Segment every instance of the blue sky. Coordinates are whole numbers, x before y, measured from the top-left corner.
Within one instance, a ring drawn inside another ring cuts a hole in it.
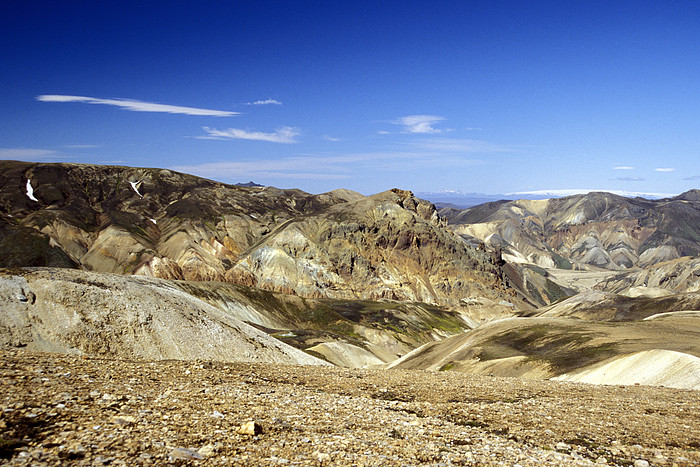
[[[171,168],[225,182],[249,181],[318,193],[344,187],[369,194],[396,187],[422,192],[454,190],[492,194],[544,190],[592,189],[675,194],[700,186],[700,9],[698,2],[498,1],[471,2],[365,1],[340,2],[276,1],[178,2],[82,1],[5,1],[0,8],[0,158]]]

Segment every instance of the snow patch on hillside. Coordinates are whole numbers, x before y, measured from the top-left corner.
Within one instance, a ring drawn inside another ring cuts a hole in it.
[[[136,193],[139,197],[143,198],[143,195],[139,192],[138,187],[141,182],[142,181],[133,182],[131,181],[129,182],[132,188]]]
[[[33,201],[38,202],[38,199],[35,198],[33,194],[34,191],[32,186],[31,183],[30,179],[27,179],[26,188],[26,193],[29,199]]]

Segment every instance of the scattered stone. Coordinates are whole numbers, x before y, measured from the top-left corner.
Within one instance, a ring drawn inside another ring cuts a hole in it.
[[[201,455],[206,458],[212,456],[218,452],[219,448],[216,446],[211,444],[207,444],[199,449],[198,452]]]
[[[126,415],[121,415],[116,417],[115,418],[115,423],[126,426],[132,425],[136,423],[137,421],[135,417]]]
[[[555,447],[556,450],[558,451],[567,452],[571,450],[571,446],[568,444],[562,442],[558,442]]]
[[[243,424],[237,429],[237,433],[245,435],[254,436],[259,435],[257,434],[262,434],[263,430],[261,425],[258,422],[250,421]]]
[[[172,449],[168,455],[171,458],[175,460],[199,460],[204,459],[204,456],[198,452],[185,448],[177,447]]]
[[[277,465],[458,465],[585,466],[599,461],[617,465],[700,465],[696,444],[700,436],[700,419],[687,416],[700,410],[700,392],[648,387],[606,387],[557,382],[471,376],[446,372],[391,370],[359,370],[266,364],[213,362],[210,368],[198,368],[182,361],[145,362],[32,353],[16,349],[0,351],[0,445],[3,465]],[[126,396],[118,408],[104,403],[103,394]],[[383,389],[397,400],[372,398]],[[51,381],[37,385],[33,378],[38,374],[46,375]],[[56,417],[47,415],[60,403],[66,404]],[[216,411],[242,424],[221,422]],[[188,367],[196,377],[184,374]]]
[[[315,451],[312,455],[318,462],[322,464],[327,463],[331,461],[331,457],[328,453],[318,452],[320,451]]]

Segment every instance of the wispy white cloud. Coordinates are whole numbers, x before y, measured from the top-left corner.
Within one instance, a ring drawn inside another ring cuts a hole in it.
[[[391,122],[404,127],[403,131],[406,133],[427,134],[439,133],[442,131],[434,127],[435,124],[445,120],[444,117],[432,115],[411,115],[402,117]]]
[[[696,175],[692,176],[683,178],[683,180],[689,180],[691,181],[696,180],[700,180],[700,175]]]
[[[675,171],[675,168],[655,168],[654,171],[659,172],[671,172]]]
[[[246,104],[248,105],[282,105],[282,102],[278,101],[274,99],[268,98],[269,99],[262,100],[258,100],[251,103]]]
[[[51,159],[57,156],[56,151],[43,149],[21,148],[0,148],[0,160],[10,160],[33,161],[37,161]]]
[[[418,149],[442,153],[479,153],[508,152],[512,150],[508,147],[491,143],[483,140],[434,137],[406,143],[406,144]]]
[[[343,140],[341,138],[333,137],[328,135],[324,135],[323,137],[326,141],[335,142],[339,142]]]
[[[634,170],[634,167],[632,166],[617,166],[612,169],[616,170]]]
[[[207,134],[206,136],[199,136],[198,139],[239,139],[263,141],[288,144],[299,142],[294,138],[300,134],[297,128],[285,126],[278,129],[274,133],[254,132],[241,129],[232,128],[221,130],[208,127],[202,127]]]
[[[157,112],[198,116],[207,116],[226,117],[239,115],[239,112],[216,110],[161,104],[128,99],[107,99],[81,96],[61,95],[41,95],[36,97],[37,101],[48,102],[76,102],[92,104],[98,104],[114,106],[130,111],[145,112]]]
[[[636,177],[615,177],[617,178],[612,178],[609,180],[614,181],[622,181],[633,182],[642,181],[646,180],[644,178]]]
[[[66,145],[62,146],[65,148],[74,149],[89,149],[98,148],[99,146],[100,145],[84,144],[75,144],[71,145]]]

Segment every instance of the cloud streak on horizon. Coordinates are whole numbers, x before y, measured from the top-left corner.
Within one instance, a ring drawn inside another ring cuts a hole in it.
[[[481,153],[508,152],[513,151],[505,146],[494,144],[484,140],[452,138],[434,137],[406,143],[405,144],[421,150],[426,150],[441,153]]]
[[[140,112],[153,112],[179,114],[197,116],[204,116],[227,117],[241,114],[238,112],[217,110],[161,104],[128,99],[106,99],[82,96],[62,95],[40,95],[35,98],[42,102],[59,102],[97,104],[115,106],[126,110]]]
[[[190,165],[180,165],[169,168],[179,171],[217,180],[239,178],[251,178],[259,181],[269,178],[298,179],[322,179],[329,180],[354,178],[353,171],[364,170],[395,172],[399,164],[403,170],[413,169],[422,170],[448,164],[452,167],[464,167],[482,164],[483,161],[467,159],[443,154],[428,154],[421,152],[386,151],[329,155],[319,154],[306,154],[268,160],[245,160],[227,161]]]
[[[51,159],[59,155],[53,150],[26,148],[0,148],[0,160],[14,160],[31,161]]]

